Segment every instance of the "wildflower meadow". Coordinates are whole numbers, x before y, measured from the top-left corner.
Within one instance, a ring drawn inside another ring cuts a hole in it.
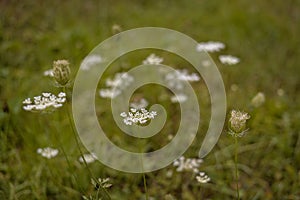
[[[300,200],[300,38],[300,0],[250,1],[167,0],[157,1],[136,0],[44,1],[14,1],[2,0],[0,6],[0,200],[185,200],[236,199],[271,200],[275,199]]]

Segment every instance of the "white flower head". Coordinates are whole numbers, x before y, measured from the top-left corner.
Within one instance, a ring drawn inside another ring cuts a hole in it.
[[[45,91],[42,95],[34,97],[33,99],[29,98],[26,98],[23,102],[23,109],[27,111],[33,111],[33,112],[37,111],[50,112],[57,108],[62,107],[63,105],[66,101],[66,94],[62,92],[59,93],[58,96],[55,95],[51,93],[46,93]]]
[[[91,69],[91,67],[95,66],[97,64],[101,63],[103,61],[101,56],[97,55],[90,55],[86,57],[83,61],[81,65],[81,70],[86,71]]]
[[[106,98],[114,98],[122,93],[122,89],[123,90],[131,84],[134,80],[134,79],[132,76],[125,72],[121,72],[123,73],[116,73],[113,79],[110,78],[106,79],[106,84],[107,88],[100,89],[99,94],[101,97]]]
[[[183,81],[196,82],[200,80],[200,76],[199,78],[198,74],[194,73],[189,74],[187,70],[185,69],[181,70],[176,70],[173,72],[169,73],[165,76],[165,80],[167,83],[169,87],[180,90],[181,89],[183,89]]]
[[[138,100],[130,103],[130,107],[137,109],[146,108],[148,105],[149,104],[147,100],[143,98],[142,98]]]
[[[84,159],[87,164],[92,163],[98,159],[96,155],[94,153],[90,153],[88,154],[84,154],[81,156],[80,156],[78,160],[80,161],[78,162],[84,163]]]
[[[159,57],[154,54],[152,54],[148,56],[143,62],[143,64],[148,64],[157,65],[162,63],[163,62],[163,58]]]
[[[200,183],[207,183],[211,180],[209,176],[204,173],[206,172],[199,172],[197,176],[196,175],[196,180]]]
[[[126,113],[127,112],[122,112],[120,115],[123,119],[124,117],[123,122],[127,125],[131,125],[135,124],[140,125],[144,124],[152,119],[154,119],[157,114],[156,111],[148,111],[144,108],[138,109],[134,108],[130,108],[130,112]]]
[[[219,42],[211,41],[207,41],[209,42],[202,42],[197,45],[196,50],[199,51],[213,52],[217,52],[220,51],[220,50],[225,48],[225,45],[223,43]]]
[[[43,72],[44,77],[45,76],[52,77],[54,77],[53,70],[54,69],[50,69]]]
[[[171,97],[171,102],[174,103],[178,103],[176,102],[180,103],[184,102],[189,98],[184,94],[178,94]]]
[[[45,147],[47,148],[39,148],[37,149],[37,153],[41,155],[41,156],[46,158],[49,159],[54,158],[52,157],[58,156],[56,155],[60,152],[59,151],[58,149],[54,149],[50,147]]]
[[[250,120],[250,115],[248,113],[235,110],[232,110],[231,112],[231,116],[229,120],[229,127],[230,131],[229,134],[236,137],[242,137],[245,133],[247,131],[246,126],[246,122],[249,118]]]
[[[220,54],[219,59],[222,64],[233,65],[234,65],[240,62],[240,59],[236,57],[229,55],[221,55]]]
[[[176,171],[178,172],[189,171],[193,171],[194,173],[198,173],[199,171],[198,169],[203,161],[202,159],[198,158],[186,158],[183,156],[182,156],[174,161],[173,162],[173,166],[177,167]]]

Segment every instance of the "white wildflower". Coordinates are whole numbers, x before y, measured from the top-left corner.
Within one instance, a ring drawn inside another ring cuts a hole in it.
[[[209,176],[204,173],[206,172],[199,172],[197,176],[196,175],[196,180],[200,183],[207,183],[211,180]]]
[[[58,149],[55,149],[48,147],[44,148],[39,148],[37,149],[37,153],[41,155],[41,156],[46,158],[49,159],[54,158],[52,157],[58,156],[56,155],[60,152],[59,151]]]
[[[162,63],[163,62],[163,58],[159,57],[154,54],[152,54],[148,56],[143,62],[143,64],[148,64],[157,65]]]
[[[252,98],[251,103],[254,107],[258,107],[262,105],[265,101],[265,97],[264,93],[260,92],[258,93]]]
[[[233,65],[234,65],[240,62],[240,59],[236,57],[229,55],[220,55],[219,58],[220,62],[224,64]]]
[[[188,71],[185,69],[181,70],[175,70],[174,72],[168,73],[165,77],[165,79],[169,87],[177,89],[183,89],[183,85],[182,81],[196,82],[200,80],[200,77],[195,73],[188,74]]]
[[[126,113],[127,112],[122,112],[120,115],[123,119],[124,117],[123,122],[127,125],[138,124],[144,124],[155,117],[157,115],[156,111],[148,111],[144,108],[138,109],[132,108],[131,107],[130,112]]]
[[[197,173],[199,172],[198,167],[199,169],[200,165],[203,161],[202,159],[196,158],[187,158],[187,159],[183,156],[182,156],[178,159],[177,159],[173,162],[173,166],[177,167],[176,171],[178,172],[187,171],[194,171],[192,172]]]
[[[121,94],[121,91],[116,89],[115,90],[111,89],[100,89],[99,91],[99,95],[104,98],[110,98],[112,99]]]
[[[177,102],[181,103],[186,101],[188,98],[185,94],[178,94],[171,97],[171,102],[173,103],[177,103]]]
[[[56,97],[54,94],[50,93],[43,93],[41,94],[43,95],[34,97],[32,101],[31,98],[26,98],[23,102],[24,106],[23,107],[24,110],[29,111],[53,111],[53,109],[60,107],[64,106],[63,105],[66,101],[66,94],[62,92],[57,95]]]
[[[220,50],[225,48],[225,45],[223,43],[219,42],[211,41],[207,41],[209,42],[202,42],[197,45],[196,50],[199,51],[214,52],[220,51]]]
[[[146,99],[142,98],[137,101],[136,101],[130,103],[130,107],[137,109],[139,109],[147,107],[149,103],[148,102]]]
[[[52,77],[54,77],[53,70],[54,69],[50,69],[43,72],[44,77],[45,76]]]
[[[96,155],[93,153],[89,153],[91,154],[84,154],[81,156],[80,156],[78,160],[80,161],[78,162],[84,163],[84,159],[87,164],[88,164],[93,162],[97,160],[98,159]]]
[[[127,73],[125,72],[121,73],[116,73],[113,79],[109,78],[106,80],[106,84],[107,88],[100,89],[99,94],[101,97],[106,98],[114,98],[122,93],[122,89],[123,90],[131,84],[134,80],[134,78]]]
[[[246,122],[249,118],[250,120],[250,115],[247,113],[239,111],[233,110],[231,112],[231,116],[229,120],[229,127],[230,131],[229,134],[236,137],[242,137],[245,133],[247,131],[246,128]]]
[[[98,55],[90,55],[86,57],[83,61],[81,65],[81,70],[88,71],[86,70],[91,70],[89,69],[97,64],[101,63],[103,60],[101,59],[103,58]]]

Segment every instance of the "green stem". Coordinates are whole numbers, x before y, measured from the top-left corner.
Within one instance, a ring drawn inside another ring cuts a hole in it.
[[[69,121],[73,134],[74,138],[75,138],[76,144],[79,150],[80,154],[83,159],[85,165],[91,178],[95,180],[93,181],[97,181],[97,180],[93,175],[83,155],[83,153],[80,147],[80,145],[79,141],[77,137],[78,137],[75,130],[75,125],[74,127],[73,121],[71,116],[71,112],[69,108],[69,103],[68,98],[65,99],[67,99],[66,101],[67,113]],[[108,199],[110,200],[111,198],[109,194],[106,189],[101,187],[101,188],[104,192],[106,197],[106,199]],[[63,87],[63,92],[67,94],[66,91],[66,87]]]
[[[142,172],[143,177],[143,181],[145,193],[146,199],[147,200],[149,199],[147,187],[146,177],[144,171],[143,156],[142,144],[141,146],[142,142],[142,140],[139,147],[140,153],[140,159],[142,171],[143,173]]]
[[[238,168],[238,140],[236,136],[234,137],[235,139],[235,170],[236,186],[236,192],[237,198],[238,200],[240,199],[239,188],[239,183]]]
[[[63,156],[64,156],[71,173],[71,174],[76,182],[81,191],[83,192],[84,190],[80,183],[79,182],[78,178],[74,172],[73,168],[69,159],[67,155],[63,146],[64,146],[59,138],[57,134],[58,132],[57,127],[54,133],[54,137],[59,146],[60,149],[63,154]],[[47,121],[49,121],[48,119]]]

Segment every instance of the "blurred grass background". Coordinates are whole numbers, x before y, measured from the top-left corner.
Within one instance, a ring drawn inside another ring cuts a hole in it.
[[[45,91],[58,92],[51,81],[43,76],[43,71],[52,67],[53,60],[66,58],[70,61],[74,78],[82,60],[100,42],[112,35],[112,26],[117,23],[124,30],[140,27],[155,26],[170,28],[186,34],[198,41],[216,40],[225,43],[227,47],[221,54],[233,54],[242,60],[237,66],[222,66],[217,60],[218,53],[212,55],[218,65],[223,77],[227,92],[228,110],[235,107],[251,113],[250,130],[246,137],[240,139],[240,180],[242,199],[300,199],[300,94],[300,58],[299,41],[300,27],[300,0],[244,1],[175,0],[149,1],[143,0],[89,1],[35,1],[31,0],[17,1],[1,0],[0,5],[0,168],[0,199],[80,199],[81,195],[92,191],[87,170],[77,160],[79,153],[72,136],[64,108],[49,115],[29,113],[22,110],[22,102],[25,98],[35,96]],[[212,183],[199,186],[189,173],[177,174],[167,178],[167,172],[171,167],[147,174],[149,194],[156,199],[163,199],[169,193],[177,199],[233,199],[235,194],[233,159],[233,139],[226,134],[226,127],[215,149],[206,157],[201,169],[211,177]],[[90,165],[94,174],[100,177],[111,176],[113,185],[109,191],[113,199],[141,199],[143,191],[141,175],[121,173],[107,168],[99,163],[94,163]],[[63,142],[73,166],[69,168],[62,154],[56,159],[46,160],[36,154],[36,149],[45,146],[56,146]],[[255,109],[250,106],[251,98],[258,92],[266,93],[266,101],[263,106]],[[198,140],[185,155],[195,157],[199,149],[201,140]],[[130,67],[134,63],[140,63],[143,55],[150,52],[146,51],[142,56],[131,59]],[[276,94],[279,88],[285,90],[283,97]],[[106,127],[111,132],[116,131],[114,127]],[[237,86],[238,90],[231,90],[233,84]],[[154,90],[148,93],[150,100]],[[173,127],[171,122],[166,126]],[[173,63],[176,68],[179,64]]]

